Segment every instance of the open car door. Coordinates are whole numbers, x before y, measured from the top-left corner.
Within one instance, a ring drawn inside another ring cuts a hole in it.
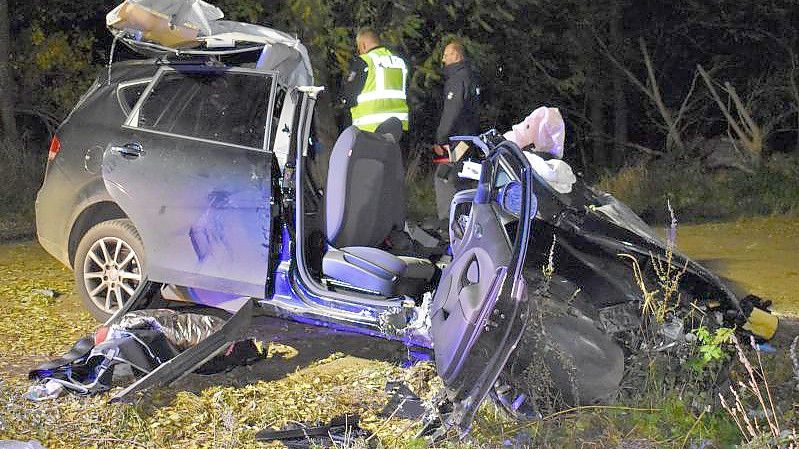
[[[534,303],[527,297],[527,288],[522,271],[536,207],[532,189],[531,167],[519,148],[511,142],[505,141],[493,148],[483,147],[489,155],[482,165],[481,175],[467,224],[459,232],[462,236],[452,262],[444,270],[431,307],[431,329],[437,371],[445,383],[448,406],[444,407],[440,417],[442,426],[433,434],[433,439],[455,426],[463,436],[468,431],[475,412],[497,378],[522,335]],[[497,183],[501,160],[505,161],[519,178],[500,188]],[[486,144],[476,140],[482,147]]]
[[[103,177],[107,190],[140,232],[146,255],[146,270],[149,280],[199,288],[235,295],[263,298],[268,283],[272,229],[271,205],[273,193],[271,142],[274,138],[273,118],[281,107],[283,95],[273,73],[235,68],[186,66],[177,68],[165,67],[160,69],[133,109],[116,141],[110,142],[103,155]]]

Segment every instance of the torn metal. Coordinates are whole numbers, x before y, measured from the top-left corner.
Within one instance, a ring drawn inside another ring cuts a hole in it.
[[[204,373],[211,373],[226,370],[233,365],[250,363],[260,357],[260,349],[252,341],[239,341],[249,325],[252,312],[252,301],[248,301],[227,321],[215,316],[164,309],[126,311],[123,315],[109,319],[110,325],[101,327],[93,335],[80,339],[67,354],[37,367],[28,374],[31,379],[38,381],[25,396],[32,400],[55,399],[63,390],[82,395],[95,394],[110,389],[115,366],[128,365],[139,379],[112,398],[112,402],[130,400],[133,394],[155,386],[164,386],[202,367]],[[227,350],[221,361],[215,359],[223,350]],[[137,295],[143,295],[144,287]],[[134,304],[140,298],[134,297]]]
[[[224,14],[219,8],[200,0],[126,0],[106,15],[106,24],[113,36],[135,51],[151,56],[171,54],[178,55],[219,56],[245,52],[261,52],[256,67],[263,70],[278,70],[288,85],[313,85],[313,71],[307,49],[296,37],[274,29],[254,24],[223,20]]]

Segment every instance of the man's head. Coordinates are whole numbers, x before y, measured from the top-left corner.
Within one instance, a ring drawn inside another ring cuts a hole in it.
[[[445,48],[442,59],[442,63],[446,66],[457,63],[463,61],[465,57],[464,53],[464,48],[462,44],[457,41],[450,42]]]
[[[359,54],[364,54],[368,52],[374,48],[380,46],[380,40],[375,30],[371,28],[363,28],[359,30],[356,36],[356,43],[357,49]]]

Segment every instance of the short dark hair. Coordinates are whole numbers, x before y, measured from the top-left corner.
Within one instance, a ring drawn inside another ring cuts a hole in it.
[[[456,53],[460,56],[465,59],[466,55],[465,52],[465,48],[460,40],[454,39],[447,44],[447,46],[452,46]]]
[[[374,28],[370,27],[364,27],[359,29],[356,35],[357,40],[365,39],[373,41],[379,44],[380,39],[377,33]]]

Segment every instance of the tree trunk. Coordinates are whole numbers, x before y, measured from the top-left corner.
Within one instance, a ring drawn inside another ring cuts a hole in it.
[[[799,58],[789,47],[791,63],[791,68],[789,72],[789,82],[790,88],[797,111],[797,118],[796,141],[794,151],[799,154],[799,86],[797,83],[797,66],[799,66]]]
[[[325,185],[327,180],[327,168],[329,164],[329,158],[338,135],[338,130],[336,119],[335,110],[333,106],[337,91],[331,80],[332,78],[326,65],[326,61],[313,63],[316,70],[315,85],[320,86],[325,86],[325,91],[321,92],[317,100],[314,113],[314,124],[317,138],[323,149],[315,156],[317,173],[316,178],[322,187]]]
[[[0,0],[0,121],[2,122],[3,136],[4,143],[10,148],[18,144],[18,136],[16,122],[14,114],[14,95],[16,91],[13,75],[10,69],[10,39],[8,5],[8,0]]]
[[[598,173],[601,168],[606,167],[607,163],[604,140],[605,126],[604,100],[599,81],[601,76],[597,73],[593,73],[593,88],[588,97],[590,105],[591,135],[592,141],[592,173]]]
[[[587,61],[589,65],[588,69],[590,90],[588,94],[592,144],[593,173],[599,173],[601,169],[608,167],[608,162],[606,125],[607,121],[605,108],[607,99],[606,95],[607,83],[604,77],[601,58],[596,50],[595,45],[590,45],[591,52]]]
[[[590,165],[586,166],[586,171],[593,174],[598,174],[607,164],[605,125],[605,103],[606,99],[603,91],[604,77],[601,65],[602,59],[593,38],[594,29],[604,27],[600,24],[590,22],[578,26],[578,45],[583,48],[580,54],[580,64],[584,69],[586,74],[585,87],[585,96],[588,109],[588,119],[590,126],[590,133],[588,137],[590,144]],[[579,12],[582,17],[596,17],[597,8],[601,10],[601,6],[586,2],[581,5]]]
[[[614,70],[612,77],[614,104],[614,145],[612,150],[611,163],[615,169],[624,164],[625,148],[625,144],[628,140],[628,122],[627,120],[628,112],[624,81],[623,76],[618,70]],[[617,54],[621,54],[624,50],[624,42],[621,27],[623,16],[623,9],[622,0],[613,0],[611,10],[611,22],[610,26],[611,44]]]
[[[620,73],[615,70],[613,78],[614,100],[614,147],[612,161],[615,169],[624,164],[625,148],[625,144],[628,140],[628,124],[627,119],[628,113],[626,95],[624,88],[624,82]]]

